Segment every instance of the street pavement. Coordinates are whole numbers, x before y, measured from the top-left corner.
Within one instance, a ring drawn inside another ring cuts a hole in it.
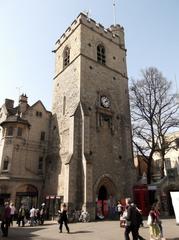
[[[66,231],[65,226],[63,226],[63,233],[59,233],[58,225],[56,221],[46,221],[44,225],[31,227],[29,226],[21,227],[17,227],[14,221],[14,226],[9,229],[9,236],[5,238],[6,237],[0,237],[1,240],[7,239],[11,240],[71,240],[124,240],[124,228],[120,228],[119,221],[100,221],[85,223],[73,223],[69,224],[70,230],[70,235]],[[168,240],[179,240],[179,226],[176,224],[175,219],[163,219],[162,222],[164,233],[164,237]],[[144,227],[140,227],[140,234],[144,239],[149,240],[149,229],[147,225],[145,220],[144,222]]]

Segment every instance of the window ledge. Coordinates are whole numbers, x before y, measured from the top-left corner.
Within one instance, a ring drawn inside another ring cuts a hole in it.
[[[9,170],[1,170],[2,173],[9,173]]]

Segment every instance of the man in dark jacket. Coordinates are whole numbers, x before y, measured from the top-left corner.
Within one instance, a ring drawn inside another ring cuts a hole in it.
[[[1,229],[4,237],[7,237],[8,235],[8,229],[10,224],[11,210],[8,202],[5,202],[4,206],[5,205],[4,213],[2,217]]]
[[[133,202],[130,200],[132,199],[128,198],[126,200],[126,206],[127,210],[126,221],[125,231],[124,236],[125,234],[125,240],[130,240],[130,239],[129,235],[131,231],[133,238],[133,240],[138,240],[138,233],[139,223],[139,219],[138,210],[137,210],[135,205],[131,203]]]
[[[4,200],[2,199],[0,199],[0,226],[4,217],[5,208],[4,204]]]

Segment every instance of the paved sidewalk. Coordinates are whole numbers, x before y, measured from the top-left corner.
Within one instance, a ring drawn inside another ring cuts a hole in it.
[[[63,228],[63,233],[59,233],[58,226],[57,222],[47,221],[43,226],[39,226],[31,227],[30,226],[24,227],[17,227],[16,225],[9,230],[9,238],[0,238],[0,239],[25,240],[83,240],[124,240],[124,229],[119,227],[119,221],[103,221],[99,222],[81,223],[75,223],[69,224],[70,230],[70,234],[67,234],[64,225]],[[176,225],[175,219],[166,219],[162,221],[163,223],[164,234],[167,240],[179,240],[179,226]],[[144,227],[140,228],[140,235],[147,240],[149,240],[149,229],[146,225],[146,221],[144,221]]]

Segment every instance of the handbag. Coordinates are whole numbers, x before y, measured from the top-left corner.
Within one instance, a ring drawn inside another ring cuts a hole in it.
[[[149,213],[147,220],[147,225],[149,225],[149,227],[152,223],[152,218],[150,214]]]
[[[61,213],[58,213],[58,220],[57,221],[60,225],[61,220],[61,216],[62,218]]]

